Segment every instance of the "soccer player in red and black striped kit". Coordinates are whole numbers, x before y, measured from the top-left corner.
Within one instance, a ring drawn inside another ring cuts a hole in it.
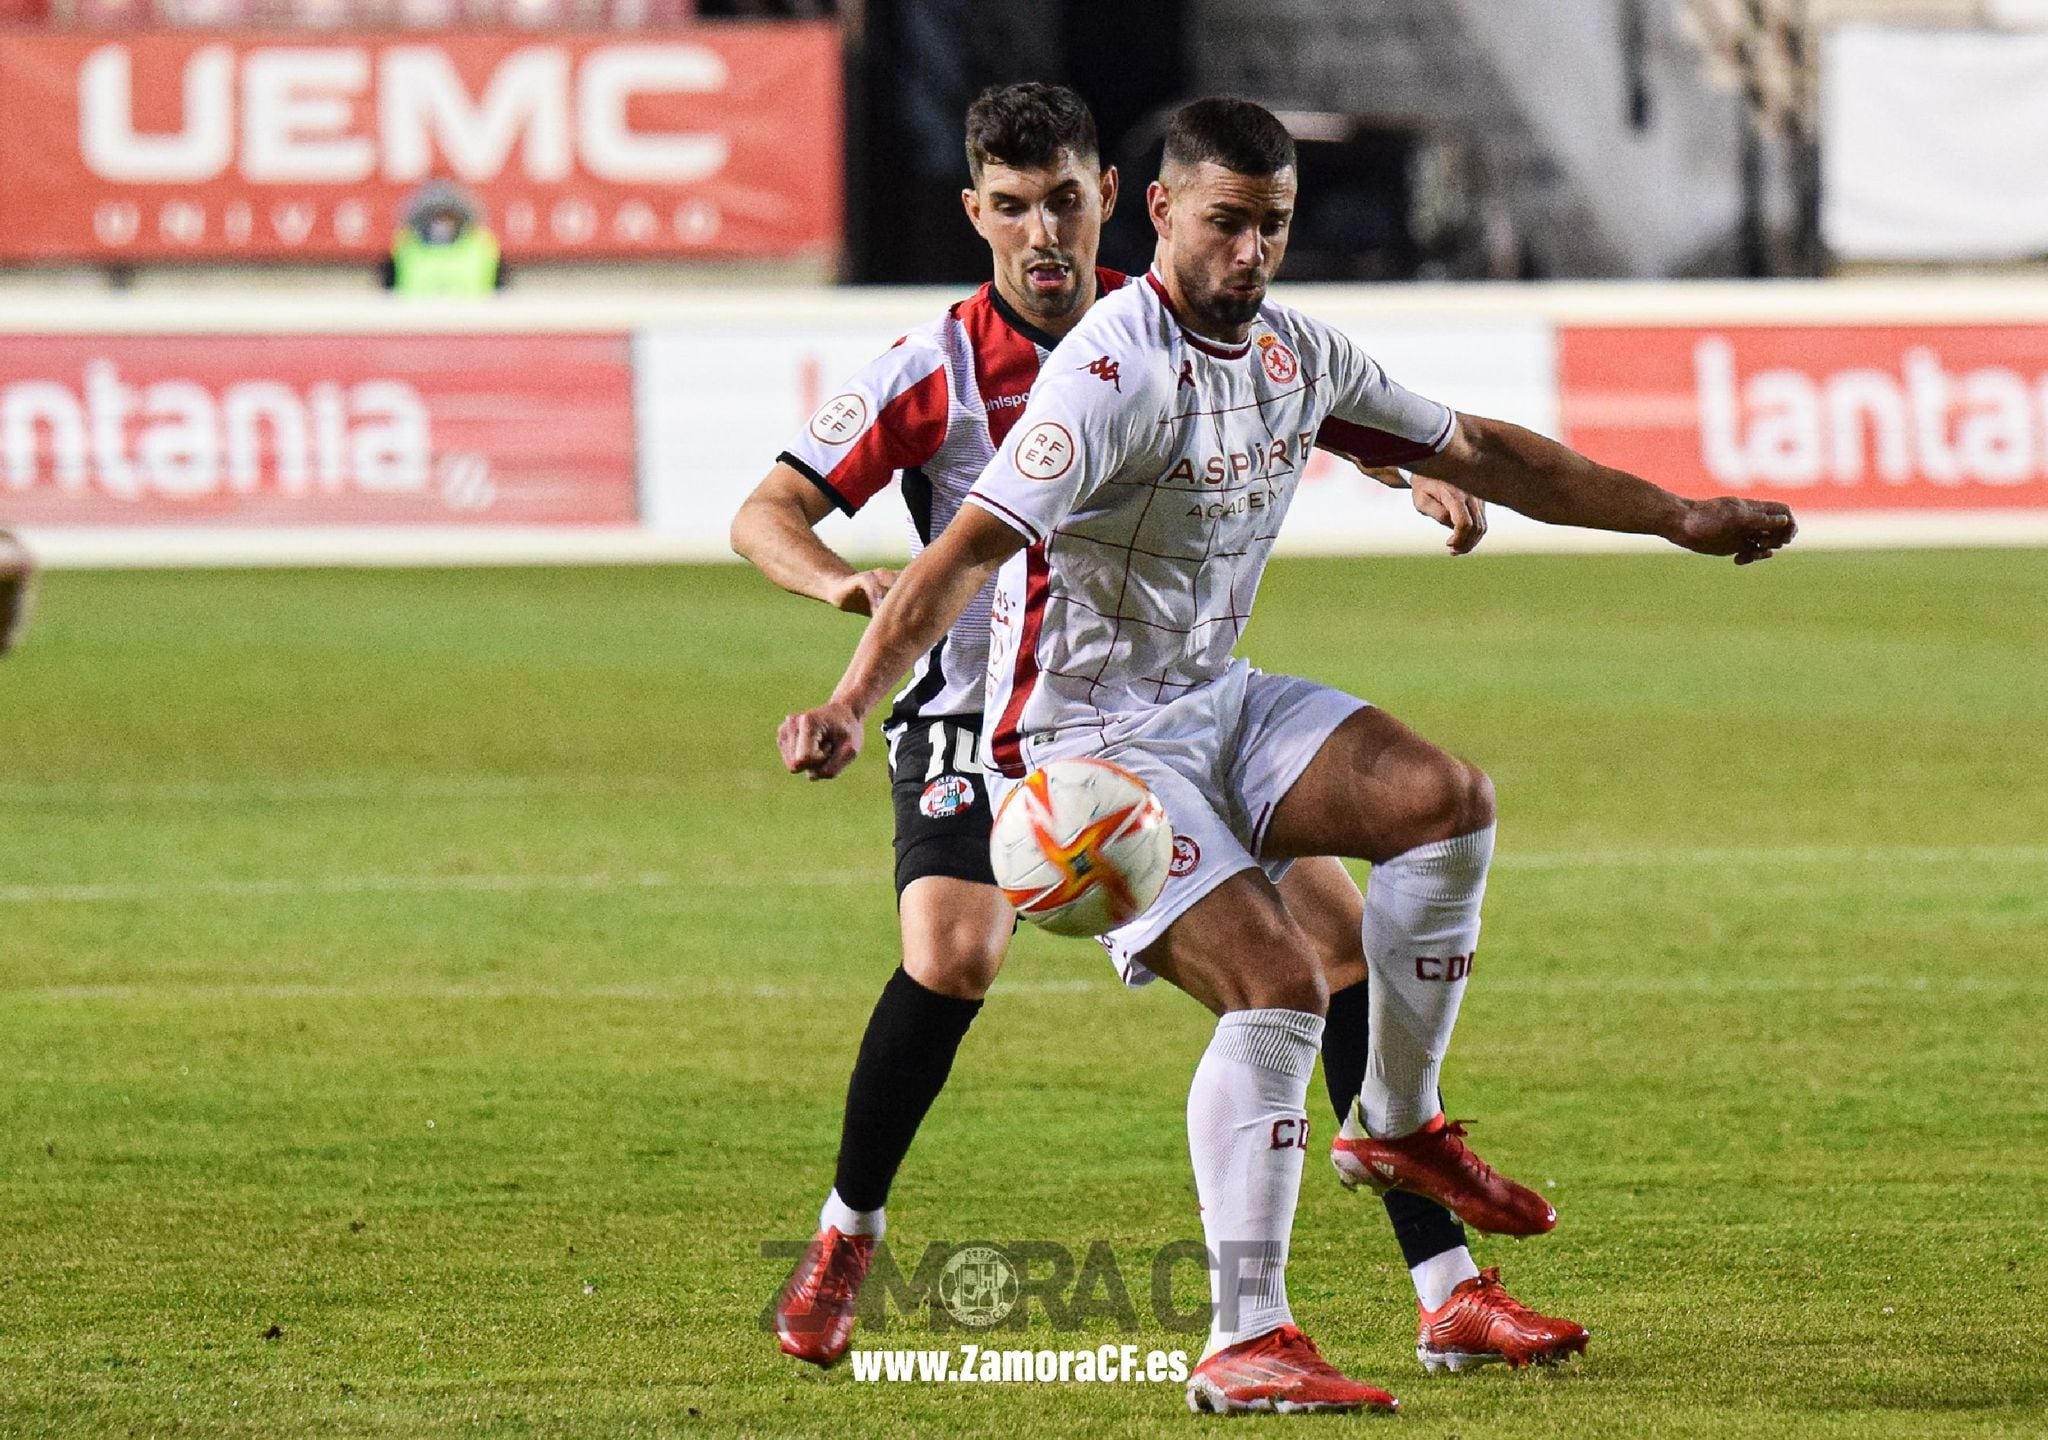
[[[1094,266],[1103,220],[1116,202],[1118,175],[1101,167],[1093,119],[1081,99],[1065,87],[1021,83],[986,90],[967,112],[966,145],[973,186],[962,193],[967,215],[994,255],[994,281],[880,355],[820,408],[735,517],[733,547],[780,586],[857,614],[871,614],[895,578],[890,569],[856,571],[817,538],[812,528],[835,508],[851,513],[892,483],[900,483],[920,550],[944,528],[1017,419],[1046,354],[1123,275]],[[849,1086],[835,1180],[813,1242],[777,1303],[777,1330],[785,1352],[827,1366],[844,1354],[890,1185],[1004,959],[1015,920],[988,867],[989,795],[977,756],[990,601],[985,592],[917,666],[885,724],[896,818],[896,877],[904,956],[871,1014]],[[1499,1234],[1547,1231],[1555,1217],[1542,1198],[1495,1174],[1453,1138],[1444,1164],[1419,1164],[1384,1201],[1419,1296],[1418,1353],[1435,1366],[1557,1360],[1585,1347],[1580,1326],[1529,1310],[1473,1263],[1458,1216]],[[1279,889],[1321,954],[1331,995],[1322,1053],[1330,1097],[1341,1122],[1359,1091],[1368,1061],[1367,986],[1359,890],[1337,860],[1299,861]],[[1483,506],[1456,488],[1417,477],[1415,506],[1451,529],[1450,549],[1462,554],[1484,534]]]

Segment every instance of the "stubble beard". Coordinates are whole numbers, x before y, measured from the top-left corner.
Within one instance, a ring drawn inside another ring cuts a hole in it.
[[[1240,298],[1229,294],[1219,287],[1209,288],[1205,278],[1182,270],[1179,274],[1181,292],[1193,314],[1193,318],[1208,328],[1218,330],[1235,330],[1249,325],[1256,317],[1265,299],[1266,287],[1262,283],[1258,295],[1248,298]]]
[[[1191,307],[1195,309],[1197,318],[1212,328],[1233,330],[1249,325],[1257,316],[1265,298],[1263,286],[1257,296],[1241,298],[1220,290],[1201,295],[1199,299],[1190,296]]]
[[[1242,299],[1222,292],[1210,298],[1207,307],[1211,321],[1232,329],[1248,325],[1257,317],[1265,295],[1262,291],[1257,297]]]
[[[1075,271],[1066,289],[1048,296],[1034,298],[1041,315],[1048,319],[1063,319],[1073,314],[1080,304],[1084,287],[1080,273]]]

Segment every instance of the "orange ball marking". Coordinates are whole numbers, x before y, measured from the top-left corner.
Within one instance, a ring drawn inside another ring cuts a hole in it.
[[[1120,808],[1087,824],[1070,841],[1062,842],[1055,832],[1048,778],[1042,769],[1027,776],[1020,788],[1026,819],[1043,857],[1062,877],[1054,886],[1033,890],[1005,888],[1005,897],[1022,912],[1055,910],[1082,897],[1096,885],[1109,892],[1113,917],[1120,923],[1136,916],[1140,908],[1122,872],[1102,854],[1103,847],[1124,833],[1132,822],[1159,808],[1155,797]]]

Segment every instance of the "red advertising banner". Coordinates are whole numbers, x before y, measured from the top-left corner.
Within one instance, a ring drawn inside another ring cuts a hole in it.
[[[1692,496],[1739,492],[1821,509],[2048,507],[2048,327],[2033,325],[1935,326],[1837,325],[1820,327],[1559,328],[1560,412],[1566,444]]]
[[[838,36],[829,22],[694,27],[654,37],[497,33],[388,36],[341,35],[306,42],[245,34],[0,35],[0,260],[365,259],[386,253],[408,193],[429,177],[460,180],[480,197],[510,259],[642,256],[775,256],[828,252],[838,244],[842,155]]]
[[[33,336],[0,335],[0,524],[29,527],[184,524],[244,526],[633,524],[637,509],[629,343],[624,335],[338,336]]]

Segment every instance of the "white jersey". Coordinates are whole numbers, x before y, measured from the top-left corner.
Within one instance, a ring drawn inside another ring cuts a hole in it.
[[[992,603],[984,732],[991,759],[1006,775],[1022,775],[1040,754],[1104,740],[1113,721],[1161,706],[1222,676],[1246,624],[1267,558],[1316,440],[1371,465],[1405,464],[1440,451],[1453,433],[1454,412],[1397,385],[1345,334],[1275,302],[1263,304],[1243,345],[1228,348],[1189,332],[1177,321],[1156,274],[1098,302],[1047,359],[1021,420],[965,499],[1016,528],[1030,544],[1003,567]]]
[[[912,554],[921,551],[948,523],[1023,411],[1033,382],[1057,341],[1025,320],[988,284],[950,308],[943,317],[906,335],[824,403],[778,458],[807,476],[839,509],[851,514],[899,478],[911,525]],[[923,718],[981,715],[992,585],[973,601],[942,641],[918,661],[889,718],[891,727]],[[1097,269],[1098,295],[1125,285],[1122,273]]]

